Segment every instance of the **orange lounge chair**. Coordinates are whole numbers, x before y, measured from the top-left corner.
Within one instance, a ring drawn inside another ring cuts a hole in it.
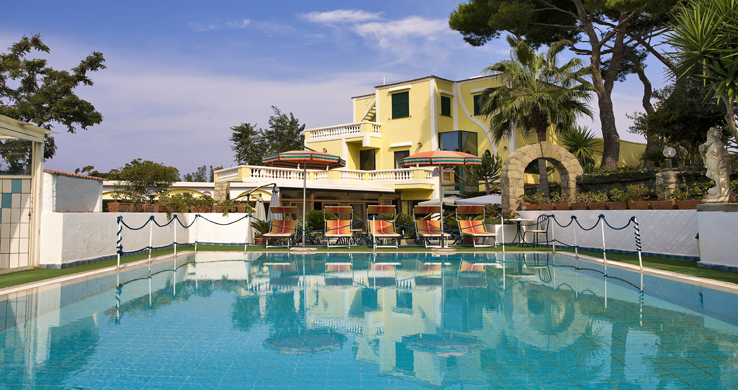
[[[425,247],[434,247],[430,245],[430,239],[439,239],[439,247],[440,245],[440,241],[443,236],[446,241],[450,237],[450,233],[444,233],[441,231],[440,222],[439,220],[416,220],[416,226],[418,237],[422,239]]]
[[[332,239],[337,240],[333,247],[350,247],[352,236],[351,230],[352,220],[352,207],[348,206],[325,206],[324,212],[338,215],[339,219],[336,220],[325,220],[325,237],[327,240],[327,247],[330,248]],[[340,219],[340,215],[345,214],[350,217],[347,219]]]
[[[278,245],[269,245],[269,238],[282,239],[286,239],[286,247],[289,248],[289,238],[295,233],[296,229],[296,220],[271,220],[272,226],[271,231],[263,235],[266,239],[266,248],[275,247],[285,247]]]
[[[484,206],[480,205],[464,205],[457,207],[456,216],[461,236],[468,236],[472,237],[473,247],[487,247],[496,246],[496,233],[491,233],[486,231],[484,225],[485,216],[484,213]],[[482,220],[461,220],[457,217],[460,215],[468,215],[470,214],[477,215],[482,214]],[[485,245],[484,240],[489,237],[493,237],[493,245]],[[481,240],[478,245],[477,240]]]
[[[401,239],[401,235],[395,232],[394,225],[392,222],[383,220],[370,220],[369,223],[370,229],[369,233],[372,239],[374,249],[378,247],[377,241],[382,240],[387,240],[395,244],[385,244],[380,246],[397,248]]]

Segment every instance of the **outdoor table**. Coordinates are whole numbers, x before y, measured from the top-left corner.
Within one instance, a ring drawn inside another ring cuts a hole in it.
[[[525,243],[524,229],[523,228],[522,223],[525,222],[532,222],[535,220],[533,219],[520,218],[517,218],[513,219],[509,219],[509,221],[514,222],[515,222],[516,226],[516,235],[512,241],[511,243],[514,243],[517,239],[519,243]]]

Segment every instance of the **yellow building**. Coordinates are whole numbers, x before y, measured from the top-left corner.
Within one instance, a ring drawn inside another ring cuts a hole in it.
[[[308,148],[341,156],[348,163],[344,169],[326,172],[309,172],[308,188],[312,188],[308,209],[335,201],[345,205],[359,199],[361,195],[351,194],[352,190],[365,194],[378,193],[376,197],[368,202],[391,203],[400,206],[398,211],[409,212],[414,203],[438,197],[433,171],[427,168],[399,169],[399,160],[417,152],[436,150],[457,150],[480,156],[486,152],[504,158],[518,148],[538,141],[534,136],[525,139],[519,135],[504,139],[499,144],[495,143],[485,118],[480,115],[478,100],[485,89],[501,85],[499,77],[492,75],[475,77],[459,81],[454,81],[434,76],[375,86],[373,93],[352,97],[352,123],[305,130],[305,144]],[[301,188],[301,172],[288,173],[288,169],[240,166],[217,171],[217,180],[246,182],[257,178],[271,178],[300,177],[294,188]],[[621,165],[635,166],[641,163],[638,159],[645,148],[643,144],[624,143],[621,148]],[[457,191],[461,188],[450,183],[444,189],[445,193]],[[314,195],[319,192],[329,192],[326,199],[316,199]],[[526,182],[534,183],[535,177],[526,177]],[[554,173],[550,180],[557,181],[559,176]],[[557,142],[550,133],[548,141]],[[347,194],[337,196],[344,188]],[[295,203],[301,203],[301,196]]]

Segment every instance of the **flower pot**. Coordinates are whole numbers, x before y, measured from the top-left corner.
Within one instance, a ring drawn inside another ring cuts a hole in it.
[[[134,204],[130,203],[119,203],[119,212],[133,212],[134,210]]]
[[[539,204],[531,203],[521,203],[520,205],[520,209],[523,210],[539,210]]]
[[[212,208],[213,207],[207,206],[190,206],[190,212],[193,213],[210,213]]]
[[[543,203],[539,204],[539,210],[545,211],[549,211],[554,210],[554,205],[549,203]]]
[[[632,210],[648,210],[649,208],[649,201],[630,201],[628,204],[628,208]]]
[[[108,212],[114,212],[112,213],[120,212],[120,206],[121,204],[117,202],[111,202],[107,204],[108,210]]]
[[[579,202],[575,203],[570,203],[570,209],[573,210],[587,210],[588,204],[589,203],[583,202]]]
[[[657,210],[661,210],[674,209],[675,207],[675,202],[672,200],[665,200],[661,201],[651,201],[650,204],[652,209]]]
[[[554,203],[553,206],[555,210],[570,210],[570,203]]]
[[[212,211],[212,212],[217,213],[222,213],[223,211],[224,206],[213,206]]]
[[[266,238],[264,237],[257,237],[253,239],[255,240],[254,241],[255,245],[260,245],[265,246],[266,244]]]
[[[237,209],[236,212],[241,213],[246,213],[246,206],[237,206],[236,209]]]
[[[692,200],[676,200],[676,208],[681,209],[679,210],[690,209],[696,209],[697,204],[701,204],[704,202],[700,199],[694,199]]]
[[[587,206],[589,210],[606,210],[605,202],[587,202]],[[622,206],[625,207],[625,205]]]
[[[152,204],[144,204],[143,206],[142,204],[143,210],[143,212],[152,213],[157,212],[158,210],[158,205]]]
[[[623,210],[627,209],[627,203],[625,202],[603,202],[603,204],[606,210]]]

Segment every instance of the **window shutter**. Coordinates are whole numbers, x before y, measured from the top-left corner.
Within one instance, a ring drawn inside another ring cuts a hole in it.
[[[392,119],[400,118],[409,117],[409,92],[405,91],[392,94]]]

